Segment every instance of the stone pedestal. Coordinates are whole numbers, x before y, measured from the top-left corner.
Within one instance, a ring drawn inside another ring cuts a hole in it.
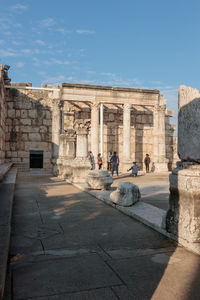
[[[72,171],[72,175],[71,180],[73,183],[86,183],[88,174],[90,171],[91,165],[88,159],[89,158],[84,158],[78,157],[74,159],[71,164]]]
[[[59,156],[57,160],[58,170],[59,176],[62,178],[66,178],[70,175],[72,171],[71,164],[72,161],[75,157],[75,143],[76,139],[75,130],[71,129],[68,129],[65,133],[61,134],[60,133],[59,146]]]
[[[168,159],[166,159],[166,153],[165,132],[165,114],[166,106],[165,101],[161,95],[160,98],[160,104],[155,106],[154,109],[153,115],[153,119],[154,131],[153,129],[154,137],[154,150],[152,162],[153,162],[152,169],[152,171],[157,172],[167,172],[168,170]]]
[[[113,183],[113,179],[107,171],[101,170],[92,170],[94,171],[90,171],[87,177],[87,182],[88,186],[90,189],[99,190],[106,190],[110,189],[111,184]]]
[[[91,168],[91,165],[88,158],[88,130],[90,125],[90,121],[86,119],[85,120],[81,119],[79,119],[75,121],[75,128],[77,136],[76,139],[76,158],[72,161],[71,165],[72,169],[72,176],[71,178],[72,182],[77,183],[85,183],[86,181],[87,176]]]
[[[173,233],[177,238],[181,238],[191,243],[199,243],[200,241],[200,180],[200,165],[190,162],[177,162],[178,167],[173,170],[170,176],[170,186],[169,209],[167,215],[166,228],[168,232]]]
[[[166,226],[167,231],[173,234],[178,240],[182,238],[181,243],[184,244],[195,251],[200,254],[200,150],[200,135],[198,129],[200,125],[200,92],[197,90],[189,87],[181,86],[179,90],[179,105],[178,128],[178,152],[181,162],[177,162],[177,168],[175,168],[170,176],[170,188],[169,209],[167,213]]]
[[[130,206],[139,201],[141,197],[140,191],[138,186],[129,182],[120,182],[119,184],[118,182],[117,190],[111,193],[110,196],[111,199],[113,203],[123,206]]]
[[[127,173],[127,169],[129,169],[132,164],[131,155],[131,147],[130,143],[131,139],[131,104],[127,103],[125,103],[123,109],[123,159],[122,163],[123,165],[122,169],[123,173]]]

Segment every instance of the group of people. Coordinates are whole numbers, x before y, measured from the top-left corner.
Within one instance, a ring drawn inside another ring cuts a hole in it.
[[[108,156],[107,165],[107,170],[112,172],[112,176],[114,175],[114,171],[116,171],[117,176],[119,176],[118,170],[119,162],[119,158],[116,152],[115,151],[112,155],[112,152],[109,152]],[[134,176],[134,177],[138,175],[139,167],[137,164],[137,162],[133,162],[133,165],[126,171],[132,171],[130,175],[130,176]],[[146,173],[149,173],[149,166],[151,161],[150,158],[149,154],[146,154],[144,161],[145,166],[146,170]],[[91,170],[94,170],[95,168],[95,161],[94,156],[91,151],[88,154],[91,166]],[[97,157],[98,166],[99,170],[102,168],[103,162],[102,157],[100,152]]]
[[[119,158],[116,152],[115,151],[112,155],[112,152],[109,152],[107,165],[107,169],[108,171],[112,171],[112,176],[114,175],[114,171],[116,171],[117,176],[119,176],[118,169],[119,162]],[[94,170],[95,168],[95,161],[94,156],[91,151],[88,154],[88,155],[90,162],[91,166],[91,170]],[[99,170],[102,168],[102,164],[103,164],[101,153],[99,153],[97,157],[97,161]]]

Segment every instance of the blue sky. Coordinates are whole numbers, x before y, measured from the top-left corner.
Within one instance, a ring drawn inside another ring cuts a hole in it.
[[[10,65],[9,75],[14,82],[32,82],[33,86],[39,86],[43,83],[54,84],[64,82],[71,82],[141,88],[158,89],[162,92],[167,100],[167,108],[177,111],[177,92],[180,84],[188,85],[200,89],[199,75],[200,67],[199,55],[200,51],[200,41],[199,37],[200,21],[199,15],[200,7],[200,1],[158,0],[100,0],[59,0],[55,1],[45,0],[0,0],[0,63]]]

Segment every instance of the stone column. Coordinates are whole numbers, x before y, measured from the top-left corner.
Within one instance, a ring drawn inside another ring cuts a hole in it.
[[[198,90],[189,87],[181,86],[179,90],[179,101],[178,124],[178,154],[181,161],[177,163],[177,168],[175,168],[170,176],[170,186],[169,209],[167,213],[166,225],[167,231],[174,235],[180,243],[192,250],[200,254],[200,207],[199,203],[200,199],[199,195],[200,187],[200,131],[197,129],[200,128],[200,93]]]
[[[153,124],[154,128],[153,131],[154,135],[153,139],[154,151],[152,162],[154,163],[153,168],[155,172],[167,172],[168,170],[168,161],[166,158],[166,154],[165,133],[165,116],[166,104],[159,104],[161,105],[157,105],[154,107],[153,116]]]
[[[71,163],[72,161],[75,157],[76,148],[75,146],[76,138],[76,134],[74,129],[67,129],[64,133],[60,134],[59,149],[59,156],[57,160],[59,175],[62,178],[67,178],[72,172],[71,167]]]
[[[130,167],[132,162],[131,159],[131,144],[130,146],[131,140],[131,104],[127,103],[125,103],[123,109],[123,159],[122,164],[123,162],[123,167],[122,169],[125,174]]]
[[[95,102],[91,104],[91,150],[94,156],[96,164],[97,164],[97,156],[99,152],[99,103],[97,102]]]
[[[75,121],[75,128],[77,136],[76,141],[76,158],[73,160],[72,165],[72,182],[77,183],[85,183],[86,181],[87,175],[90,171],[91,167],[88,157],[88,131],[90,124],[90,120],[85,120],[79,119]]]
[[[60,128],[60,102],[61,104],[60,97],[60,92],[54,92],[53,94],[53,98],[52,117],[52,140],[53,146],[52,157],[53,169],[53,173],[54,175],[58,175],[57,162],[59,150],[59,146]]]

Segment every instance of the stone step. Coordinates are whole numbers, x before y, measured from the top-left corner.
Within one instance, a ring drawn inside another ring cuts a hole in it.
[[[7,173],[4,177],[3,181],[0,184],[0,300],[4,298],[3,297],[6,275],[7,269],[7,265],[9,250],[10,243],[11,225],[12,211],[14,195],[16,178],[17,174],[17,168],[13,167]]]
[[[14,163],[3,163],[5,164],[1,164],[0,167],[0,182],[1,182],[11,168],[13,164]]]

